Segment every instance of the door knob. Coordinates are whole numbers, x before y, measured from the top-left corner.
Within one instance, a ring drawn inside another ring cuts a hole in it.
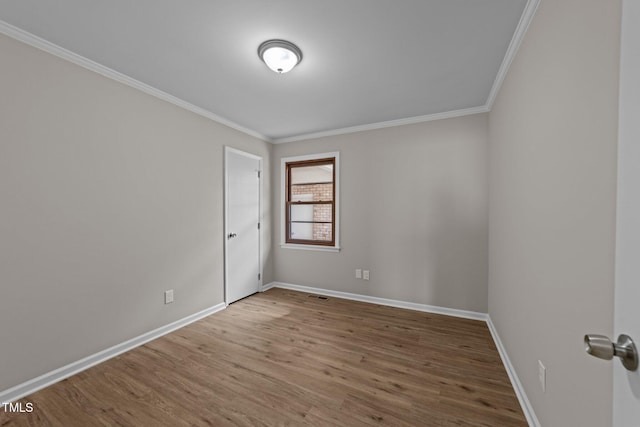
[[[229,233],[228,235],[228,239],[234,238],[238,236],[237,235],[236,233]]]
[[[619,335],[617,343],[612,343],[608,337],[602,335],[590,334],[584,335],[585,351],[592,356],[607,360],[611,360],[615,356],[620,358],[622,363],[625,368],[631,371],[635,371],[638,367],[638,355],[636,347],[632,339],[627,335],[623,334]]]

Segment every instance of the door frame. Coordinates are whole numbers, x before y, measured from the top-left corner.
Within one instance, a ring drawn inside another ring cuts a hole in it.
[[[640,84],[638,74],[640,63],[636,53],[640,47],[638,21],[640,17],[640,3],[632,0],[623,0],[622,5],[619,98],[618,146],[616,218],[616,228],[614,306],[614,325],[611,339],[615,340],[619,334],[628,334],[635,342],[636,347],[640,348],[640,328],[636,306],[640,291],[637,284],[640,271],[637,266],[638,242],[640,235],[640,228],[638,217],[640,210],[637,193],[640,174],[637,168],[637,163],[640,158],[640,147],[638,143],[640,128],[636,119],[640,108]],[[631,425],[632,419],[634,425],[640,415],[640,371],[630,372],[624,369],[618,361],[614,361],[613,372],[612,407],[613,414],[612,421],[613,426]]]
[[[228,160],[228,154],[232,153],[247,157],[258,161],[258,170],[259,174],[258,187],[259,196],[258,205],[258,222],[261,224],[258,232],[258,265],[260,277],[258,281],[257,292],[261,290],[263,282],[263,267],[262,262],[263,246],[263,214],[262,210],[263,206],[263,157],[228,146],[224,146],[224,196],[224,232],[223,236],[224,246],[224,300],[225,306],[229,306],[228,277],[229,270],[228,261],[228,241],[227,237],[230,232],[228,228],[229,200],[228,201],[229,190],[228,186],[229,182],[228,175],[229,171]]]

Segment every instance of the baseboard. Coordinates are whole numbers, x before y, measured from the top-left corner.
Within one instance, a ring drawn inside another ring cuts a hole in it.
[[[485,321],[494,341],[496,346],[526,419],[531,427],[541,427],[529,400],[501,341],[496,329],[491,320],[489,314],[429,305],[400,301],[382,298],[306,286],[277,282],[272,282],[263,286],[261,290],[263,292],[273,288],[280,288],[358,301],[413,310],[469,319]]]
[[[274,287],[341,298],[363,302],[470,319],[485,321],[492,336],[524,414],[530,426],[535,427],[541,427],[538,419],[505,349],[489,314],[388,299],[279,282],[272,282],[262,286],[260,291],[264,292]],[[0,402],[12,402],[114,357],[222,310],[227,307],[223,302],[214,306],[104,350],[1,392],[0,393]]]
[[[274,287],[276,282],[271,282],[267,284],[263,284],[260,289],[260,292],[264,292]]]
[[[424,312],[439,314],[468,319],[485,321],[487,318],[487,314],[483,313],[429,305],[395,300],[358,294],[349,293],[299,285],[277,282],[271,282],[263,287],[263,292],[273,287],[298,291],[358,301]]]
[[[98,364],[160,337],[226,308],[226,304],[221,303],[141,335],[94,354],[23,383],[6,390],[0,392],[0,402],[12,402],[35,392]]]
[[[514,390],[527,421],[531,427],[540,427],[541,425],[535,414],[534,410],[530,402],[514,368],[511,363],[505,348],[502,343],[497,331],[489,315],[487,315],[486,323],[493,338]]]

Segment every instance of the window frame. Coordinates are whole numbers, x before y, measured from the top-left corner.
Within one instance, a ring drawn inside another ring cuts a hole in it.
[[[339,190],[340,186],[339,177],[339,152],[331,152],[317,154],[291,157],[281,158],[281,247],[288,249],[297,249],[336,252],[340,250],[339,241],[339,221]],[[322,241],[289,239],[287,231],[289,226],[289,206],[294,205],[317,204],[330,204],[325,201],[320,203],[315,202],[290,202],[290,168],[288,165],[302,164],[325,163],[332,159],[334,163],[333,174],[333,207],[332,211],[333,221],[333,231],[332,233],[333,241]]]

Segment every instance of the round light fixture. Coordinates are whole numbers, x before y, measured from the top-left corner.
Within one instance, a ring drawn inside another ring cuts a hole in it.
[[[302,59],[302,52],[297,46],[290,42],[283,40],[274,39],[263,42],[258,49],[258,55],[269,68],[275,72],[280,73],[286,73],[292,70]]]

